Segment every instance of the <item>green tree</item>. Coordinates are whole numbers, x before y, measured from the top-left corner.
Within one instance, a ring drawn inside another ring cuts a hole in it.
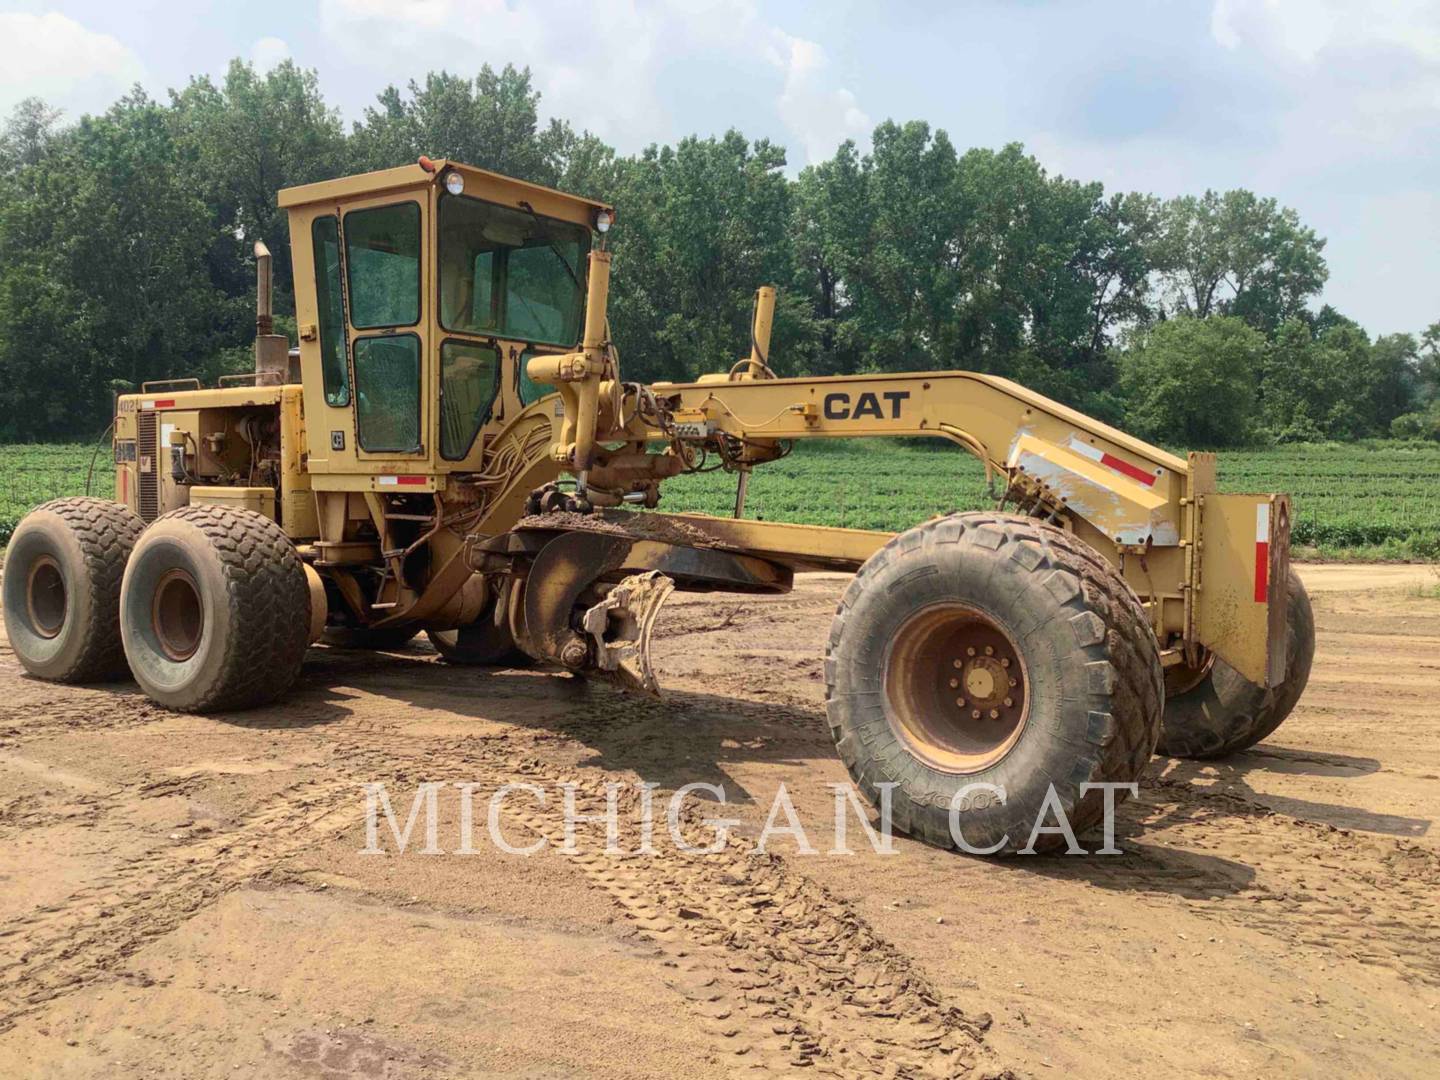
[[[1440,398],[1440,321],[1429,325],[1421,335],[1417,360],[1417,397],[1424,403]]]
[[[1308,321],[1294,318],[1281,326],[1266,354],[1262,372],[1263,419],[1266,429],[1279,441],[1310,441],[1351,438],[1363,433],[1366,426],[1367,375],[1371,348],[1363,330],[1346,320],[1315,336]]]
[[[207,77],[192,80],[182,92],[172,94],[171,120],[176,134],[174,163],[192,183],[210,211],[212,244],[203,263],[215,285],[233,299],[249,295],[253,289],[252,247],[256,240],[265,240],[273,255],[277,311],[293,312],[292,275],[285,212],[278,207],[276,196],[279,189],[343,175],[345,168],[344,133],[338,113],[324,103],[315,71],[301,69],[288,59],[262,76],[249,64],[234,59],[219,87]]]
[[[789,230],[794,246],[795,270],[792,287],[797,296],[806,297],[817,337],[816,374],[854,374],[863,364],[863,331],[855,297],[872,227],[867,175],[853,141],[843,143],[831,160],[803,169],[792,189],[792,214]]]
[[[423,82],[411,80],[405,93],[390,85],[353,129],[349,142],[351,166],[361,171],[413,164],[421,155],[458,161],[552,187],[564,180],[595,182],[595,170],[603,170],[608,148],[589,135],[577,136],[567,123],[555,120],[543,125],[539,116],[540,95],[533,88],[530,70],[507,65],[498,73],[487,63],[473,80],[444,71],[428,73]]]
[[[1207,447],[1241,445],[1253,438],[1257,408],[1255,388],[1266,346],[1264,337],[1238,318],[1215,316],[1204,319],[1181,317],[1168,320],[1140,333],[1120,357],[1121,386],[1128,402],[1130,421],[1139,433],[1162,443]]]
[[[0,174],[13,174],[23,169],[37,166],[48,156],[59,134],[62,111],[51,107],[40,98],[28,96],[14,107],[0,137]]]
[[[110,391],[116,380],[133,387],[147,379],[200,372],[224,345],[234,344],[225,319],[226,303],[202,269],[214,239],[212,215],[189,178],[174,166],[179,155],[169,112],[136,89],[101,117],[84,117],[39,167],[28,170],[28,194],[9,205],[0,234],[0,347],[0,390],[10,437],[38,437],[94,431],[111,414]]]
[[[611,296],[611,322],[627,374],[639,378],[685,378],[727,367],[747,352],[754,290],[763,283],[785,283],[794,277],[789,241],[790,190],[783,172],[784,150],[765,140],[750,144],[740,133],[732,130],[720,138],[687,138],[673,148],[651,148],[621,168]],[[803,370],[813,352],[813,327],[802,299],[786,293],[777,314],[771,353],[785,371]]]
[[[1184,196],[1165,203],[1165,283],[1173,310],[1200,318],[1215,314],[1234,314],[1265,333],[1273,333],[1284,321],[1301,316],[1308,300],[1319,292],[1329,274],[1323,256],[1324,240],[1302,225],[1295,211],[1241,189],[1220,194],[1209,190],[1202,197]]]
[[[1373,341],[1368,353],[1365,374],[1365,425],[1367,434],[1382,434],[1388,431],[1394,419],[1412,409],[1417,404],[1419,384],[1418,368],[1419,364],[1417,341],[1412,334],[1385,335]]]

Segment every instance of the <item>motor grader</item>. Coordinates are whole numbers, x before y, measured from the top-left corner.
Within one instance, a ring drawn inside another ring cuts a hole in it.
[[[279,698],[295,681],[308,645],[326,635],[352,646],[395,647],[424,630],[444,660],[455,664],[544,664],[657,693],[649,649],[656,615],[670,590],[784,593],[798,570],[854,571],[830,627],[824,664],[828,722],[857,786],[910,834],[949,845],[954,814],[971,844],[1010,852],[1022,842],[1051,788],[1076,829],[1099,819],[1107,785],[1133,782],[1154,752],[1214,757],[1259,741],[1286,717],[1306,684],[1314,641],[1308,598],[1288,567],[1289,501],[1284,495],[1219,494],[1213,454],[1172,455],[998,376],[957,371],[780,379],[768,363],[774,290],[758,290],[749,347],[730,368],[688,383],[626,383],[607,323],[612,207],[460,164],[423,158],[415,165],[282,190],[291,236],[298,347],[273,330],[268,252],[259,244],[255,371],[204,388],[195,379],[147,385],[118,399],[114,425],[115,501],[64,498],[35,509],[14,532],[2,581],[9,642],[29,672],[55,681],[92,682],[128,674],[160,705],[192,712],[243,710]],[[980,459],[992,483],[993,511],[943,514],[897,534],[760,521],[745,516],[748,475],[807,438],[934,437]],[[737,478],[733,517],[657,512],[665,480],[717,465]]]

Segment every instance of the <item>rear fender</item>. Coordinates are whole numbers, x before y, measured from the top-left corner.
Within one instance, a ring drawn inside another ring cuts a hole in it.
[[[1267,688],[1279,685],[1285,677],[1291,508],[1288,495],[1203,494],[1199,498],[1200,533],[1194,632],[1197,640],[1250,681]]]

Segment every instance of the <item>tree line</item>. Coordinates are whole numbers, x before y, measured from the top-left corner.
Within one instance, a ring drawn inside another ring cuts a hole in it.
[[[865,154],[847,141],[831,159],[787,177],[785,148],[732,131],[626,156],[561,120],[542,121],[529,70],[483,68],[473,79],[442,72],[384,91],[349,128],[323,98],[316,74],[286,62],[263,74],[237,59],[219,82],[201,76],[160,102],[136,88],[104,113],[70,122],[40,99],[21,102],[0,134],[0,440],[35,440],[92,434],[107,424],[113,395],[151,379],[246,370],[253,323],[253,240],[266,239],[275,255],[277,311],[294,312],[285,218],[274,202],[279,188],[436,157],[451,158],[616,204],[611,321],[628,378],[681,380],[725,367],[746,348],[753,289],[762,282],[781,287],[771,355],[782,376],[963,368],[1007,376],[1076,407],[1166,443],[1199,446],[1383,436],[1440,438],[1440,327],[1374,338],[1332,307],[1313,308],[1327,277],[1323,240],[1291,210],[1243,189],[1163,200],[1050,174],[1019,145],[961,151],[923,121],[880,123]]]

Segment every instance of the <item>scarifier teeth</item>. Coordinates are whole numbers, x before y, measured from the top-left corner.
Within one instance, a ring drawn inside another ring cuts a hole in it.
[[[629,576],[616,585],[604,599],[585,612],[582,627],[595,643],[596,672],[624,687],[659,697],[659,687],[650,658],[650,643],[655,621],[663,604],[675,587],[673,580],[659,571],[649,571]]]

